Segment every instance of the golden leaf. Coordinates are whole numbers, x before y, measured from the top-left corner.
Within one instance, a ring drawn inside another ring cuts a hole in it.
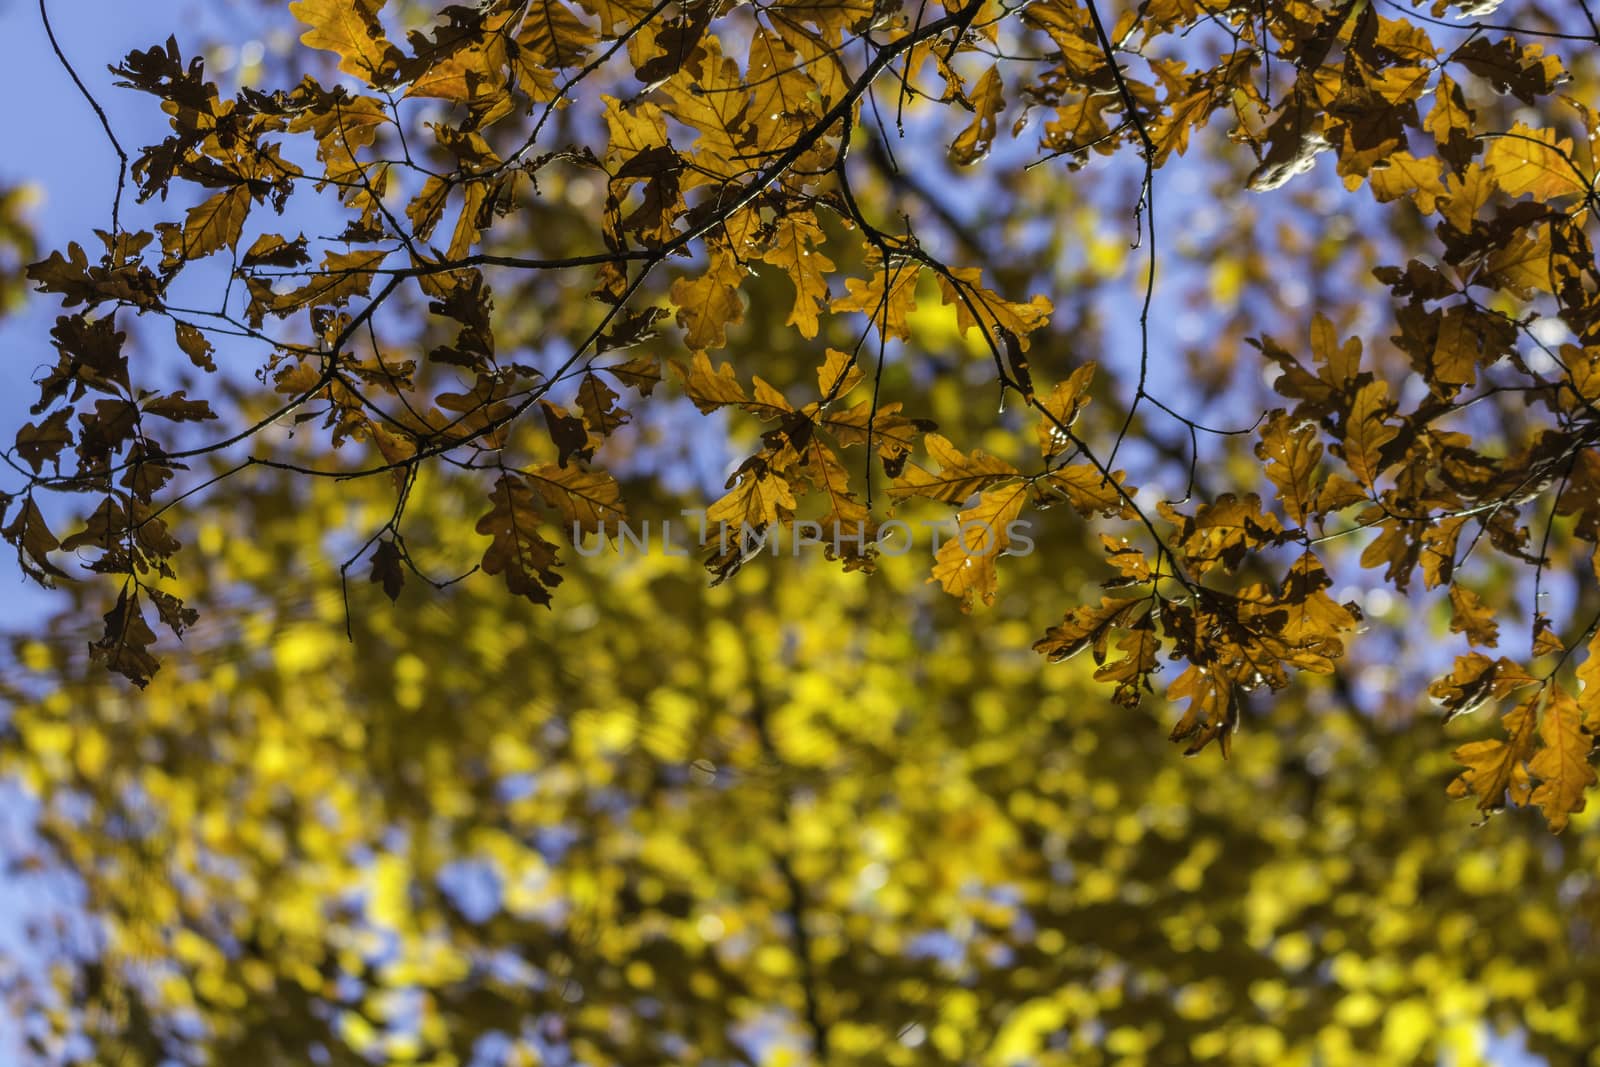
[[[1452,583],[1449,594],[1452,611],[1450,627],[1452,632],[1465,633],[1472,644],[1491,648],[1497,646],[1498,628],[1493,612],[1474,591],[1460,585]]]
[[[729,491],[707,509],[706,517],[710,522],[726,524],[736,531],[745,526],[760,530],[792,515],[796,502],[788,482],[757,459],[745,463],[729,480],[726,487]]]
[[[1362,387],[1357,393],[1346,421],[1343,449],[1345,461],[1362,485],[1371,489],[1385,465],[1382,456],[1382,449],[1397,436],[1398,431],[1384,422],[1392,407],[1388,398],[1388,384],[1381,380],[1375,380]]]
[[[816,336],[818,329],[818,310],[827,306],[828,290],[827,275],[835,269],[835,263],[814,248],[824,237],[813,216],[791,213],[778,220],[776,238],[763,257],[764,261],[780,267],[787,272],[796,289],[795,301],[785,324],[794,326],[803,337],[810,339]]]
[[[1442,168],[1439,159],[1432,157],[1415,158],[1409,152],[1399,151],[1389,156],[1383,166],[1375,166],[1366,177],[1376,198],[1382,203],[1410,196],[1424,214],[1430,214],[1435,210],[1438,200],[1448,195],[1440,180]],[[1358,186],[1360,180],[1359,176],[1352,176],[1345,181],[1348,187],[1353,179]]]
[[[1089,402],[1088,390],[1098,366],[1094,361],[1089,361],[1076,368],[1065,381],[1058,382],[1047,396],[1038,397],[1037,402],[1042,411],[1036,430],[1043,458],[1048,461],[1063,452],[1071,443],[1066,431],[1071,431],[1079,415]]]
[[[1577,670],[1577,675],[1580,685],[1578,700],[1584,712],[1585,719],[1592,723],[1600,724],[1600,630],[1589,638],[1586,648],[1584,660]]]
[[[970,165],[988,154],[996,134],[999,114],[1004,106],[1003,83],[997,64],[989,67],[980,77],[970,96],[976,114],[972,123],[959,135],[951,146],[949,154],[952,161],[960,165]]]
[[[1584,197],[1590,193],[1588,179],[1578,170],[1574,162],[1572,141],[1549,129],[1535,129],[1518,122],[1511,130],[1492,139],[1485,154],[1485,164],[1502,190],[1514,197],[1530,194],[1538,201],[1549,201],[1571,196]]]
[[[891,486],[889,492],[896,499],[918,496],[948,503],[963,503],[975,493],[986,489],[1001,481],[1019,476],[1020,472],[1009,463],[979,450],[967,456],[946,438],[936,433],[929,433],[924,440],[930,457],[940,465],[937,473],[914,463],[909,464]]]
[[[1309,516],[1317,508],[1317,492],[1314,478],[1323,452],[1316,426],[1309,423],[1296,423],[1280,410],[1274,413],[1262,430],[1262,439],[1255,449],[1256,455],[1265,462],[1265,473],[1278,489],[1280,499],[1298,525],[1304,526]]]
[[[1479,652],[1471,652],[1456,658],[1452,674],[1432,682],[1428,694],[1446,707],[1446,722],[1457,716],[1474,712],[1489,702],[1502,699],[1517,689],[1536,683],[1517,663],[1503,657],[1495,661]]]
[[[1521,806],[1528,801],[1533,789],[1527,763],[1533,752],[1537,714],[1533,704],[1537,697],[1517,705],[1501,719],[1507,736],[1504,740],[1495,739],[1471,742],[1457,748],[1451,757],[1467,768],[1449,785],[1448,792],[1453,797],[1477,796],[1479,810],[1487,814],[1504,808],[1508,802]]]
[[[1311,336],[1313,355],[1319,366],[1319,374],[1323,381],[1343,393],[1355,379],[1358,374],[1363,345],[1359,336],[1352,336],[1341,345],[1333,323],[1319,311],[1314,315]]]
[[[1026,352],[1029,347],[1029,335],[1046,324],[1053,309],[1051,302],[1043,295],[1035,295],[1027,304],[1008,301],[981,284],[981,267],[959,267],[949,270],[957,283],[941,274],[938,281],[944,304],[956,308],[958,330],[965,335],[975,324],[993,335],[997,327],[1002,328],[1017,338],[1021,349]]]
[[[621,503],[620,487],[611,475],[603,471],[580,469],[576,463],[566,467],[546,464],[526,470],[529,481],[542,499],[561,513],[564,531],[575,543],[580,535],[606,532],[626,519]]]
[[[724,363],[714,370],[706,353],[696,351],[688,368],[674,360],[671,365],[682,381],[686,394],[704,414],[726,405],[747,403],[749,398],[730,364]]]
[[[1571,814],[1582,811],[1586,807],[1585,791],[1596,783],[1598,777],[1589,762],[1594,736],[1578,703],[1552,682],[1552,691],[1540,715],[1539,732],[1543,745],[1528,763],[1528,771],[1540,781],[1531,794],[1530,801],[1541,808],[1552,831],[1559,833],[1567,827]]]
[[[288,6],[292,14],[309,28],[301,36],[301,42],[310,47],[335,52],[341,57],[340,69],[346,73],[360,76],[373,83],[380,82],[394,70],[401,55],[387,39],[379,19],[385,0],[296,0]]]
[[[1020,513],[1027,494],[1026,484],[1021,482],[984,491],[973,507],[957,514],[958,533],[939,547],[930,581],[937,581],[945,591],[959,598],[963,612],[970,612],[976,598],[987,604],[993,603],[998,585],[996,561],[1011,545],[1013,538],[1012,523]]]
[[[835,312],[861,312],[866,314],[886,338],[910,339],[909,314],[916,309],[915,289],[920,267],[913,263],[898,261],[889,268],[875,272],[865,280],[850,278],[846,280],[847,294],[832,300],[831,310]]]
[[[1077,462],[1052,470],[1046,483],[1067,498],[1075,510],[1086,519],[1097,516],[1132,518],[1134,513],[1127,500],[1132,492],[1124,485],[1125,471],[1114,471],[1108,480],[1099,469],[1087,462]]]
[[[1471,163],[1460,177],[1451,174],[1444,179],[1448,197],[1440,206],[1440,213],[1453,227],[1463,232],[1471,232],[1474,221],[1493,193],[1495,184],[1490,171],[1476,163]]]
[[[685,329],[685,342],[691,349],[702,350],[725,347],[727,341],[726,328],[744,321],[744,307],[738,290],[745,274],[733,254],[724,248],[711,252],[710,264],[704,274],[695,279],[679,278],[671,286],[671,301],[678,307],[677,320]]]
[[[830,347],[826,350],[824,363],[817,370],[819,395],[827,400],[845,396],[863,380],[865,373],[851,354]]]

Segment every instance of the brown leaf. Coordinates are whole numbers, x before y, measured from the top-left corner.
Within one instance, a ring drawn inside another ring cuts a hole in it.
[[[482,559],[482,570],[489,575],[502,575],[509,591],[536,604],[549,605],[552,591],[563,580],[556,569],[559,565],[556,546],[543,538],[539,532],[542,521],[531,488],[522,476],[508,472],[500,477],[490,495],[491,509],[480,518],[476,525],[477,532],[492,537]]]
[[[580,382],[577,401],[590,430],[598,436],[608,436],[630,420],[630,413],[616,404],[620,397],[596,375],[591,372],[585,374]]]
[[[73,442],[73,435],[68,425],[72,412],[72,408],[61,408],[37,424],[29,422],[17,431],[15,442],[16,451],[37,474],[45,462],[53,462],[59,467],[59,456],[62,450]]]
[[[218,417],[212,410],[208,402],[204,400],[187,398],[185,390],[180,390],[168,395],[150,398],[143,401],[140,408],[146,413],[175,422],[212,420]]]
[[[149,650],[157,638],[141,612],[137,591],[131,594],[124,587],[115,605],[104,617],[105,627],[101,638],[89,645],[91,657],[112,671],[121,674],[139,688],[144,689],[161,666]]]
[[[197,328],[187,323],[174,321],[176,342],[195,366],[209,372],[214,372],[217,368],[212,356],[214,349],[207,337]]]
[[[621,504],[621,491],[615,479],[605,471],[580,469],[577,465],[566,467],[545,464],[525,471],[529,481],[545,503],[561,513],[563,529],[575,544],[583,535],[594,533],[606,534],[625,521],[626,516]]]
[[[248,185],[239,184],[217,193],[188,211],[185,223],[181,228],[170,226],[161,229],[164,254],[163,265],[169,267],[206,256],[224,247],[235,247],[249,211],[251,197]]]
[[[0,532],[18,551],[19,564],[27,574],[42,585],[51,586],[51,578],[68,578],[69,576],[50,561],[49,553],[62,546],[50,530],[31,493],[24,498],[22,507],[10,523]]]
[[[369,579],[371,583],[381,584],[384,591],[391,601],[396,603],[405,583],[403,558],[397,542],[390,538],[381,538],[373,555]]]
[[[1432,683],[1428,691],[1429,695],[1440,702],[1446,710],[1445,721],[1477,710],[1490,701],[1498,701],[1517,689],[1533,684],[1537,681],[1514,662],[1503,657],[1495,661],[1480,653],[1471,652],[1457,658],[1451,674]]]

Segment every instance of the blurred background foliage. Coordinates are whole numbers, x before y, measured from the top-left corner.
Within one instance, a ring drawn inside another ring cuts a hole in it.
[[[37,850],[15,861],[24,879],[67,868],[81,878],[88,923],[65,916],[32,931],[49,976],[11,989],[28,1041],[51,1058],[94,1063],[712,1064],[1481,1063],[1486,1032],[1525,1026],[1529,1047],[1565,1064],[1589,1052],[1597,991],[1600,845],[1585,814],[1559,839],[1524,818],[1474,828],[1441,789],[1451,770],[1435,735],[1398,707],[1376,716],[1354,707],[1343,675],[1249,719],[1231,766],[1174,757],[1157,716],[1110,705],[1081,659],[1044,671],[1027,647],[1071,573],[1042,555],[1014,558],[1018,591],[976,622],[927,584],[921,552],[890,560],[868,580],[813,555],[767,560],[711,590],[694,559],[612,552],[568,563],[565,612],[527,610],[480,581],[404,595],[395,609],[364,579],[350,582],[348,609],[316,543],[393,505],[366,483],[294,485],[261,479],[191,532],[204,561],[185,572],[190,601],[211,609],[181,656],[138,696],[106,683],[82,662],[82,618],[65,611],[47,634],[18,638],[5,769],[41,800]],[[419,495],[418,523],[454,524],[475,505],[442,483]]]

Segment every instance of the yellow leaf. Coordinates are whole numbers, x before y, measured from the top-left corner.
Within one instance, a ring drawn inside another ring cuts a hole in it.
[[[852,278],[846,279],[847,295],[833,299],[831,310],[835,312],[857,311],[867,314],[885,338],[911,339],[908,315],[916,309],[915,288],[920,266],[900,260],[886,269],[876,271],[866,280]]]
[[[792,412],[793,408],[781,391],[757,375],[752,378],[752,399],[741,406],[748,411],[764,419],[780,418]]]
[[[843,446],[869,445],[884,459],[886,466],[897,463],[910,452],[924,427],[900,414],[902,404],[898,402],[876,404],[869,398],[844,411],[825,414],[818,421],[834,434]]]
[[[763,256],[764,261],[780,267],[787,272],[796,290],[795,302],[785,324],[795,326],[800,334],[807,339],[815,338],[818,330],[818,309],[826,306],[828,295],[827,275],[835,269],[835,263],[814,249],[824,236],[813,215],[793,213],[783,216],[776,224],[777,232],[772,245]]]
[[[1280,500],[1298,525],[1304,526],[1308,516],[1316,507],[1316,488],[1314,479],[1323,451],[1316,426],[1310,423],[1296,423],[1287,415],[1280,411],[1271,418],[1263,429],[1261,442],[1256,446],[1256,455],[1265,462],[1265,473],[1278,489]]]
[[[530,482],[547,504],[557,509],[562,514],[564,530],[575,543],[581,534],[602,533],[624,521],[626,517],[621,505],[620,489],[614,478],[604,471],[581,469],[575,464],[564,467],[553,464],[545,464],[526,471]]]
[[[997,482],[1019,476],[1019,471],[1009,463],[980,451],[967,455],[938,433],[929,433],[924,440],[930,456],[941,468],[936,473],[916,464],[908,464],[901,476],[890,487],[890,495],[898,499],[915,496],[951,503],[963,503],[974,493],[988,488]]]
[[[1313,355],[1319,366],[1319,376],[1329,385],[1342,392],[1358,374],[1363,345],[1359,336],[1351,336],[1340,346],[1334,324],[1320,311],[1314,315],[1311,336]]]
[[[1506,740],[1487,740],[1468,743],[1457,748],[1451,757],[1467,768],[1449,785],[1448,794],[1457,798],[1473,795],[1478,798],[1478,808],[1486,814],[1502,809],[1508,802],[1518,805],[1526,803],[1533,791],[1526,760],[1532,755],[1537,717],[1531,699],[1514,707],[1501,719],[1507,734]]]
[[[864,371],[850,354],[830,347],[826,351],[824,364],[817,369],[819,394],[826,400],[845,396],[864,379]]]
[[[1578,699],[1586,720],[1593,724],[1600,724],[1600,630],[1589,638],[1583,663],[1577,668],[1577,677],[1580,683]]]
[[[714,370],[706,353],[698,350],[693,356],[690,367],[686,368],[675,360],[671,365],[683,381],[685,392],[702,413],[708,413],[722,406],[747,403],[749,398],[736,376],[731,364],[724,363]]]
[[[1134,514],[1124,495],[1130,491],[1125,487],[1119,489],[1125,478],[1124,471],[1113,471],[1111,479],[1107,479],[1098,468],[1087,462],[1078,462],[1056,469],[1049,475],[1048,484],[1067,497],[1076,511],[1085,518],[1098,516],[1131,518]]]
[[[1027,484],[1020,482],[983,492],[975,506],[957,515],[958,533],[940,546],[930,581],[937,581],[945,591],[959,598],[963,612],[970,612],[976,598],[987,604],[993,603],[997,589],[996,559],[1011,546],[1013,538],[1012,524],[1019,514],[1026,498]]]
[[[1500,281],[1525,299],[1532,297],[1535,292],[1554,292],[1550,269],[1551,248],[1549,231],[1545,226],[1540,226],[1531,232],[1519,234],[1494,250],[1485,263],[1486,271],[1500,276]]]
[[[1046,296],[1036,295],[1026,304],[1008,301],[981,284],[981,269],[976,267],[957,267],[949,272],[960,286],[941,274],[938,281],[944,303],[957,309],[957,329],[964,335],[976,324],[992,334],[997,326],[1003,328],[1018,338],[1021,349],[1025,352],[1029,346],[1028,336],[1048,322],[1053,306]]]
[[[670,293],[672,302],[678,307],[677,320],[686,330],[685,341],[690,348],[697,350],[725,347],[726,343],[726,329],[743,321],[744,309],[739,293],[743,272],[733,254],[725,249],[712,250],[708,270],[696,279],[680,278],[674,281]]]
[[[430,175],[424,183],[421,189],[406,208],[406,214],[413,226],[416,238],[423,241],[427,240],[438,223],[446,207],[451,184],[442,178]]]
[[[446,256],[450,261],[457,261],[466,257],[478,240],[481,232],[478,223],[478,218],[489,190],[488,183],[481,181],[472,181],[463,186],[464,195],[463,202]]]
[[[745,525],[759,530],[791,516],[796,503],[788,482],[757,459],[745,463],[728,482],[729,491],[707,510],[707,519],[715,523],[724,524],[736,531]]]
[[[596,38],[595,32],[580,19],[573,10],[560,0],[535,0],[522,20],[517,42],[520,59],[526,67],[535,62],[549,69],[570,68],[583,64]]]
[[[1572,140],[1558,137],[1554,130],[1531,128],[1518,122],[1511,130],[1492,139],[1485,154],[1485,162],[1502,190],[1514,197],[1531,194],[1538,200],[1547,201],[1571,196],[1582,197],[1589,193],[1589,181],[1575,166]]]
[[[1097,669],[1094,676],[1097,681],[1116,681],[1116,689],[1113,696],[1114,702],[1125,707],[1133,707],[1139,703],[1141,691],[1150,689],[1148,678],[1158,668],[1157,659],[1161,643],[1152,618],[1148,614],[1118,639],[1117,649],[1124,654],[1121,658],[1108,661]]]
[[[1440,204],[1440,213],[1454,228],[1464,233],[1470,232],[1478,214],[1494,191],[1494,181],[1490,171],[1475,162],[1467,167],[1462,176],[1448,175],[1444,181],[1448,198]]]
[[[1081,412],[1089,401],[1088,390],[1098,365],[1090,360],[1074,370],[1067,380],[1057,383],[1049,395],[1038,398],[1039,407],[1043,409],[1036,430],[1043,457],[1048,461],[1063,452],[1071,442],[1066,432],[1071,430]]]
[[[751,170],[752,161],[747,154],[748,125],[753,117],[749,111],[751,91],[736,62],[722,55],[718,37],[708,35],[700,39],[699,49],[705,53],[695,78],[671,77],[663,88],[670,100],[669,112],[696,134],[692,151],[693,167],[685,172],[682,179],[685,190],[702,185],[718,185],[741,178]]]
[[[1436,157],[1424,157],[1420,159],[1403,150],[1390,155],[1383,166],[1376,166],[1369,172],[1368,181],[1375,196],[1382,203],[1410,195],[1424,214],[1430,214],[1435,210],[1438,200],[1448,194],[1440,182],[1441,164]],[[1359,185],[1359,176],[1351,176],[1346,185],[1353,179]]]
[[[1294,658],[1302,669],[1328,674],[1332,669],[1331,660],[1343,654],[1343,643],[1339,635],[1354,630],[1360,621],[1359,611],[1349,604],[1341,604],[1325,592],[1333,584],[1319,559],[1308,550],[1298,559],[1286,577],[1280,599],[1282,607],[1276,604],[1267,610],[1275,616],[1281,611],[1283,620],[1275,635],[1290,643],[1284,658]]]
[[[1542,809],[1553,832],[1559,832],[1566,828],[1571,814],[1582,811],[1586,807],[1585,791],[1597,782],[1596,774],[1589,762],[1594,737],[1578,704],[1558,686],[1554,686],[1540,719],[1539,732],[1543,745],[1528,764],[1528,769],[1540,782],[1529,799]]]
[[[359,76],[375,83],[394,70],[401,55],[387,39],[378,16],[386,0],[296,0],[289,5],[291,13],[309,28],[301,37],[301,42],[311,47],[336,52],[341,58],[340,69],[346,73]]]
[[[1447,158],[1460,164],[1475,150],[1473,132],[1474,118],[1458,85],[1447,75],[1441,75],[1434,92],[1435,102],[1426,119],[1426,126]]]

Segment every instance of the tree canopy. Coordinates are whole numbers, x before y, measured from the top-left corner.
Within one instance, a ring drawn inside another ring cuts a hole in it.
[[[247,76],[207,74],[206,42],[173,35],[112,65],[117,84],[165,119],[155,144],[127,143],[52,33],[64,70],[122,163],[106,180],[105,224],[39,260],[5,195],[0,230],[33,289],[60,306],[0,488],[0,527],[26,577],[61,594],[52,620],[16,637],[3,759],[40,805],[36,867],[79,879],[93,931],[39,931],[62,966],[13,990],[39,1055],[74,1062],[763,1063],[1474,1062],[1486,1020],[1558,1058],[1585,1055],[1593,998],[1594,834],[1582,833],[1600,710],[1600,267],[1593,252],[1600,27],[1589,6],[1489,0],[767,2],[300,0],[265,12],[299,39]],[[1464,835],[1506,806],[1538,809]],[[668,522],[694,560],[662,550]]]

